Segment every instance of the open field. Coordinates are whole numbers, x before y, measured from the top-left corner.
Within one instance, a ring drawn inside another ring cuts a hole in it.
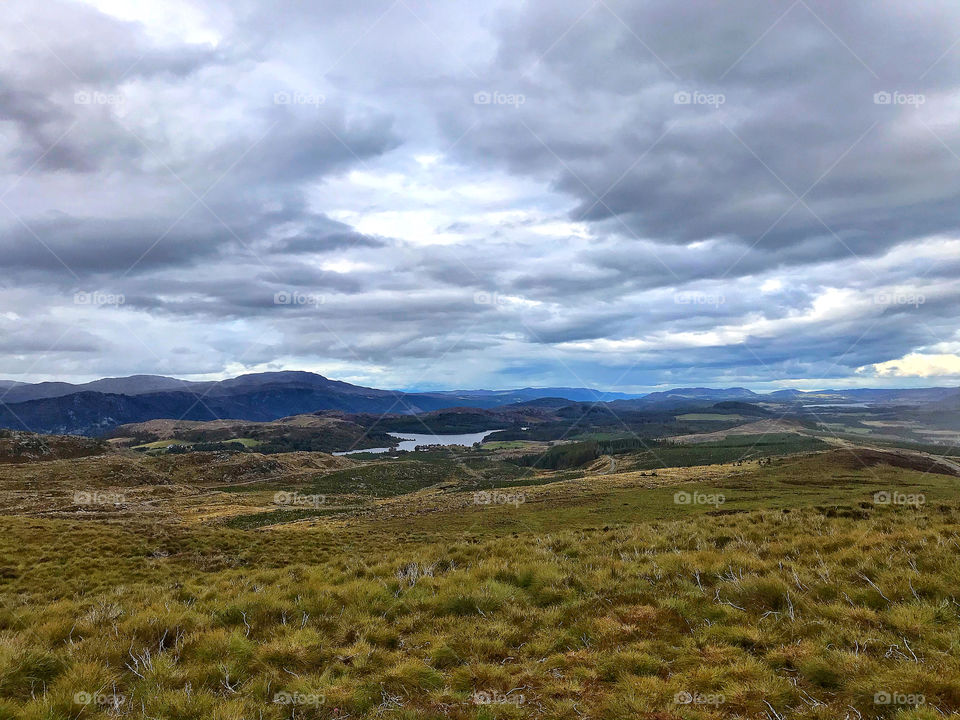
[[[4,0],[0,14],[0,374],[0,720],[960,720],[960,11],[960,0],[234,0]]]
[[[359,463],[314,453],[270,456],[278,464],[253,479],[234,481],[209,457],[174,467],[183,458],[88,458],[65,468],[54,462],[7,466],[1,479],[2,559],[0,582],[0,718],[446,718],[935,718],[960,712],[960,553],[960,480],[944,467],[932,474],[878,452],[846,448],[755,462],[579,474],[521,470],[512,487],[483,477],[491,468],[452,453],[444,460]],[[242,455],[247,463],[267,462],[264,456]]]
[[[721,422],[744,421],[748,419],[744,416],[733,413],[728,414],[710,413],[685,413],[676,416],[678,420],[723,421]]]

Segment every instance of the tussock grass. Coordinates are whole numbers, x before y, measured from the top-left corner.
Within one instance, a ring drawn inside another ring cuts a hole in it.
[[[633,476],[604,478],[605,485],[540,486],[522,505],[477,509],[451,501],[386,523],[368,517],[248,530],[131,517],[121,524],[7,515],[0,541],[6,569],[0,580],[0,719],[148,717],[185,719],[438,718],[890,718],[918,720],[956,715],[960,709],[960,510],[954,478],[932,479],[897,468],[839,469],[849,489],[822,482],[836,468],[816,458],[717,477],[714,485],[750,495],[733,515],[668,504],[676,486]],[[921,507],[864,504],[874,488],[898,481],[902,488],[927,483],[931,501]],[[809,485],[787,485],[807,474]]]

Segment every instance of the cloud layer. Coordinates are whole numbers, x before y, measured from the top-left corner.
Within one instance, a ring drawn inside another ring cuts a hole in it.
[[[258,369],[296,368],[381,387],[427,388],[580,385],[637,390],[673,384],[826,387],[960,382],[960,231],[960,40],[960,6],[930,1],[905,5],[821,0],[702,2],[593,0],[531,3],[329,2],[83,2],[10,0],[0,37],[0,356],[3,378],[81,379],[144,372],[211,378]]]

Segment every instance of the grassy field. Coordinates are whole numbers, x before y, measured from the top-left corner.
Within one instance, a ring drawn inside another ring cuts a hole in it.
[[[163,451],[175,446],[190,447],[197,444],[197,443],[174,439],[164,439],[133,446],[131,449],[138,451]],[[222,445],[236,444],[245,448],[254,448],[263,444],[263,441],[251,438],[233,438],[222,441]]]
[[[513,484],[497,485],[498,462],[489,460],[407,460],[342,467],[316,456],[285,461],[279,478],[240,487],[189,483],[182,465],[176,483],[137,484],[135,473],[94,472],[94,461],[77,464],[75,475],[40,489],[38,465],[12,467],[0,480],[0,719],[147,717],[182,720],[354,718],[645,718],[649,720],[732,718],[894,718],[910,720],[956,716],[960,708],[960,478],[888,464],[882,455],[834,450],[744,463],[620,471],[603,475],[520,470]],[[153,473],[170,470],[148,457]]]
[[[159,440],[135,446],[131,449],[138,450],[145,450],[143,451],[165,449],[174,445],[182,444],[181,441],[169,439],[164,440]]]
[[[722,441],[687,445],[654,446],[649,450],[632,455],[628,459],[631,466],[637,469],[655,469],[659,467],[690,466],[721,462],[733,462],[775,456],[780,456],[827,449],[828,445],[820,439],[792,434],[777,433],[762,435],[747,435],[731,436]]]
[[[491,441],[493,442],[484,443],[482,448],[489,450],[509,450],[524,449],[532,446],[536,446],[536,443],[525,441]]]
[[[745,416],[734,414],[702,413],[688,413],[675,416],[679,420],[719,421],[727,422],[734,421],[746,421],[750,419]]]

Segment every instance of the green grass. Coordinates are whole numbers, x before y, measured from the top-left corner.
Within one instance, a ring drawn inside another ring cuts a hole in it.
[[[333,494],[346,492],[377,497],[390,497],[415,491],[451,479],[456,474],[456,466],[450,463],[436,462],[427,462],[420,460],[399,460],[381,462],[337,471],[314,478],[305,485],[307,492],[319,494]]]
[[[256,447],[262,445],[264,441],[256,439],[250,438],[231,438],[233,439],[224,440],[223,443],[239,443],[245,447],[250,448]]]
[[[127,716],[195,718],[290,717],[290,707],[271,702],[278,690],[324,699],[317,707],[301,707],[297,717],[512,717],[567,717],[575,706],[588,717],[691,717],[673,702],[679,692],[723,695],[724,702],[702,717],[763,717],[767,702],[786,718],[841,718],[846,707],[889,717],[897,709],[873,706],[875,692],[918,693],[947,712],[960,708],[960,662],[952,651],[958,614],[951,599],[960,565],[956,555],[936,549],[953,537],[957,512],[921,514],[893,510],[865,519],[831,518],[811,510],[793,514],[764,511],[694,525],[686,521],[533,533],[482,541],[404,542],[351,554],[312,551],[312,535],[270,538],[235,568],[209,569],[218,547],[202,534],[185,539],[195,552],[160,562],[165,580],[155,584],[127,571],[123,585],[79,598],[63,596],[43,605],[20,596],[5,610],[0,692],[8,718],[77,717],[77,692],[122,694]],[[503,694],[522,686],[523,704],[478,708],[473,693]],[[106,550],[113,560],[129,556],[122,546]]]
[[[173,439],[164,439],[138,445],[132,447],[133,450],[143,451],[153,454],[162,453],[171,447],[178,446],[189,448],[195,447],[198,443],[183,440]],[[216,442],[220,445],[227,446],[231,444],[236,444],[248,449],[257,447],[263,445],[264,441],[252,438],[231,438]]]
[[[847,717],[924,720],[960,714],[960,607],[955,580],[960,576],[960,479],[882,465],[864,466],[851,454],[837,451],[734,468],[660,471],[584,478],[522,488],[523,503],[476,505],[464,485],[406,499],[393,491],[451,476],[449,463],[401,460],[331,473],[339,490],[359,495],[347,472],[357,472],[371,499],[362,516],[326,515],[343,508],[291,508],[190,522],[187,503],[251,500],[229,493],[171,494],[167,488],[146,488],[182,513],[157,521],[131,505],[106,521],[45,515],[39,507],[6,504],[0,536],[0,719],[46,720],[130,717],[188,720],[312,720],[342,718],[491,720],[511,718],[770,719],[830,720]],[[925,495],[921,506],[877,505],[871,498],[879,490]],[[720,506],[676,503],[676,492],[726,495]],[[874,703],[877,693],[924,697],[919,709]],[[498,465],[474,458],[475,472],[495,474]],[[78,703],[77,698],[119,699],[116,705]],[[677,704],[687,694],[716,704]],[[299,700],[296,704],[274,702],[278,692]],[[478,706],[477,696],[511,701]]]
[[[718,421],[744,421],[749,419],[744,416],[736,414],[702,413],[688,413],[676,416],[678,420]]]
[[[629,459],[631,466],[637,469],[653,469],[667,467],[687,467],[787,455],[804,452],[820,451],[828,449],[829,445],[820,439],[786,433],[775,433],[762,435],[732,435],[722,441],[684,445],[680,444],[654,447],[650,450],[631,455]]]
[[[895,488],[904,493],[923,494],[928,503],[950,503],[957,500],[960,480],[951,476],[899,469],[885,465],[867,467],[841,451],[825,454],[774,459],[771,463],[760,466],[755,463],[712,479],[694,472],[692,480],[681,485],[668,482],[654,470],[630,483],[618,484],[614,474],[612,485],[589,486],[576,492],[569,492],[559,485],[541,502],[533,491],[518,510],[510,505],[468,505],[439,518],[430,515],[376,520],[377,527],[393,533],[428,533],[439,521],[447,531],[469,533],[482,537],[524,531],[547,532],[560,528],[686,520],[702,522],[718,516],[767,510],[788,511],[803,509],[860,515],[865,504],[871,507],[874,493]],[[724,496],[723,505],[678,505],[673,497],[679,491]],[[553,485],[544,483],[551,475],[538,477],[540,488],[550,491]],[[367,528],[366,521],[358,521],[357,527]],[[533,489],[538,483],[527,481],[526,486]],[[505,487],[512,491],[519,485]]]
[[[297,509],[284,509],[239,515],[231,517],[222,524],[227,527],[237,529],[252,529],[313,518],[339,514],[345,511],[338,508],[301,508]]]
[[[170,439],[159,440],[139,445],[133,446],[133,450],[159,450],[167,448],[174,445],[188,445],[192,444],[180,440]]]
[[[951,444],[943,445],[905,441],[892,442],[888,440],[877,440],[872,443],[879,447],[895,447],[915,450],[945,457],[960,457],[960,446]]]

